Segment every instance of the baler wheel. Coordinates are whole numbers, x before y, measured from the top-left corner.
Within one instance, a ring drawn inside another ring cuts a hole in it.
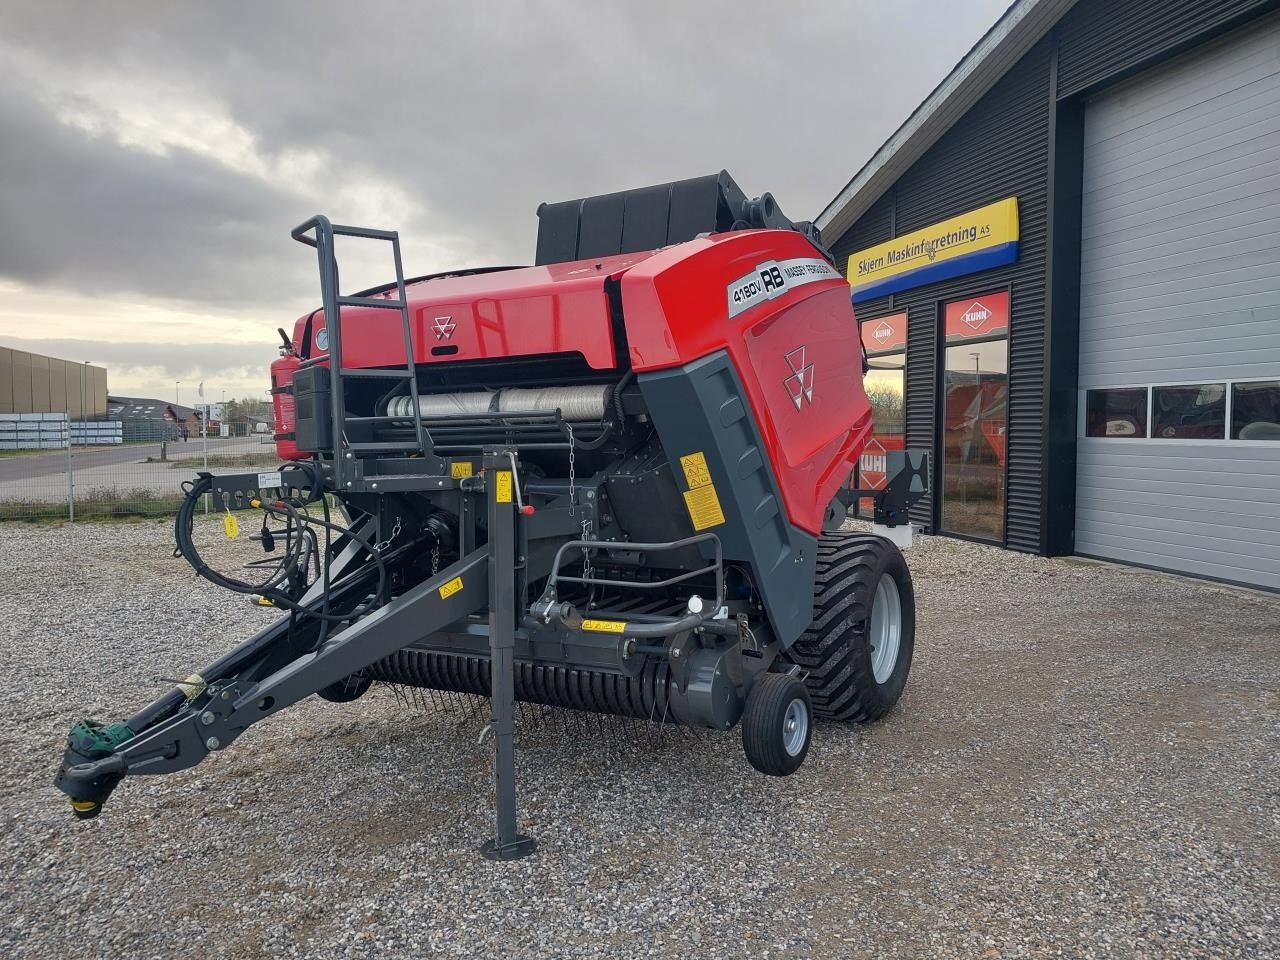
[[[820,538],[815,585],[814,619],[808,630],[786,652],[785,657],[809,672],[806,679],[817,717],[841,721],[871,722],[884,716],[900,698],[910,669],[914,645],[915,607],[912,581],[901,551],[886,539],[870,535],[831,533]]]
[[[748,694],[741,723],[744,750],[751,765],[760,772],[772,776],[787,776],[795,772],[803,762],[810,745],[813,711],[810,695],[804,682],[791,674],[763,673],[755,681]]]

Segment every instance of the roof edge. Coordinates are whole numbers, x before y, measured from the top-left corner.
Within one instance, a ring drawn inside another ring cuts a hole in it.
[[[828,237],[828,243],[845,232],[877,199],[1008,71],[1011,67],[1041,39],[1077,0],[1016,0],[874,154],[818,216],[814,222]]]

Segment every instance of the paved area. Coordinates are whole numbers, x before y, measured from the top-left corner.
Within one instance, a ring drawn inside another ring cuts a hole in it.
[[[202,440],[169,442],[165,452],[169,462],[160,462],[161,443],[146,443],[104,447],[72,447],[72,465],[78,498],[107,493],[177,495],[183,482],[202,464],[204,453]],[[64,450],[51,453],[0,458],[0,516],[5,515],[4,503],[65,503],[67,496],[68,453]],[[274,461],[275,447],[258,436],[245,438],[209,438],[208,449],[209,458],[257,456]]]
[[[542,844],[537,857],[501,866],[478,858],[474,847],[490,830],[487,755],[477,744],[480,721],[465,711],[410,707],[386,691],[340,707],[311,700],[247,733],[232,749],[179,776],[127,781],[98,820],[78,824],[49,784],[67,726],[82,715],[120,718],[161,689],[152,678],[182,676],[261,624],[266,615],[200,582],[171,557],[165,523],[1,528],[0,749],[8,773],[0,783],[0,957],[418,958],[422,957],[1259,958],[1280,956],[1280,598],[1134,570],[1019,556],[956,541],[923,538],[909,555],[921,601],[916,663],[900,707],[874,727],[819,726],[807,764],[788,780],[765,779],[747,767],[736,735],[631,739],[623,731],[576,723],[526,725],[518,739],[523,824]]]

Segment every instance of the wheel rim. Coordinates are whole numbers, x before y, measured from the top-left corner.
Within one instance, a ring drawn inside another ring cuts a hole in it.
[[[887,682],[896,667],[901,643],[902,625],[902,608],[900,595],[896,582],[890,574],[886,573],[881,576],[873,598],[869,637],[873,676],[878,685]]]
[[[802,699],[796,698],[788,706],[783,717],[783,746],[789,756],[796,756],[802,751],[807,737],[809,721],[808,712]]]

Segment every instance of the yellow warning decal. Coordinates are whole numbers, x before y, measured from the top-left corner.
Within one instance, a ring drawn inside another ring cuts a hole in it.
[[[699,488],[713,486],[713,481],[704,454],[700,451],[680,457],[680,460],[688,486],[691,490]]]
[[[446,599],[463,590],[463,581],[461,577],[455,577],[440,587],[438,591],[441,599]]]
[[[451,478],[458,479],[467,478],[473,476],[473,464],[469,461],[455,461],[450,464]]]
[[[495,496],[496,502],[503,503],[512,503],[512,475],[510,470],[495,471]]]
[[[614,633],[623,633],[626,627],[626,623],[621,621],[586,619],[582,620],[582,629],[588,631]]]
[[[698,531],[724,523],[725,519],[704,453],[699,451],[681,457],[680,461],[689,490],[683,494],[688,512],[694,527]]]
[[[695,530],[700,531],[726,522],[714,485],[709,485],[688,491],[683,494],[688,512]]]

